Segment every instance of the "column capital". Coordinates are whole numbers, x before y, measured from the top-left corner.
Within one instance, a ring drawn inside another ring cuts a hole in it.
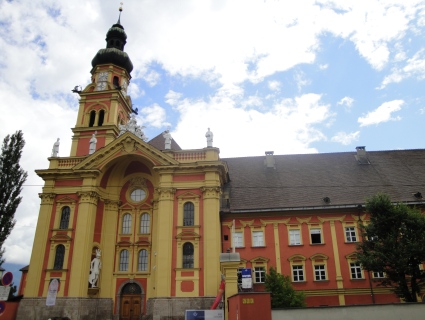
[[[94,191],[80,191],[82,192],[77,192],[77,196],[78,195],[80,199],[80,203],[86,203],[97,204],[97,203],[99,199],[100,198],[98,193]]]
[[[41,205],[50,205],[54,203],[54,198],[55,200],[56,194],[54,193],[39,193],[39,196],[41,200]]]

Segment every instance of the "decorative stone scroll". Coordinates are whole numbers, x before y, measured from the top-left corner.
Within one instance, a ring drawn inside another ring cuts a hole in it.
[[[218,187],[202,187],[199,189],[203,192],[204,198],[216,198],[220,196],[222,192],[221,188],[217,186]]]
[[[79,192],[77,193],[80,198],[80,203],[88,202],[89,203],[93,204],[97,204],[98,198],[99,200],[99,196],[96,192],[92,191],[86,191],[82,192]]]
[[[176,192],[176,188],[169,188],[163,187],[161,188],[157,188],[155,189],[158,195],[160,200],[171,199],[173,199],[174,195]]]

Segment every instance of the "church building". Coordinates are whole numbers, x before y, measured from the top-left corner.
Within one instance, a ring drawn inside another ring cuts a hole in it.
[[[321,154],[276,155],[270,150],[256,157],[220,158],[218,148],[213,146],[212,132],[205,145],[193,150],[182,150],[166,130],[149,142],[135,119],[131,98],[127,93],[133,67],[131,60],[124,50],[127,37],[119,19],[107,32],[106,48],[100,49],[92,60],[91,83],[84,88],[74,88],[80,97],[78,114],[73,132],[70,157],[58,157],[54,149],[49,160],[49,168],[35,171],[44,181],[38,220],[30,263],[22,288],[23,296],[16,319],[46,319],[50,318],[131,320],[149,317],[154,320],[183,314],[185,309],[210,309],[218,292],[223,272],[220,256],[223,252],[234,251],[241,257],[236,263],[234,284],[236,291],[242,290],[235,277],[241,269],[252,269],[253,291],[264,291],[265,275],[270,267],[276,268],[278,272],[290,276],[294,287],[305,292],[308,306],[390,303],[401,301],[388,289],[376,285],[382,274],[364,271],[356,261],[356,244],[360,239],[359,224],[369,218],[364,209],[365,199],[379,192],[386,192],[395,200],[423,207],[425,150],[402,150],[367,152],[364,146],[353,152]]]

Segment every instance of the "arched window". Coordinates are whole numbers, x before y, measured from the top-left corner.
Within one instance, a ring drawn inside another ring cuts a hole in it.
[[[103,125],[105,112],[104,110],[100,110],[99,114],[98,125],[98,126],[102,126]]]
[[[122,230],[122,234],[130,234],[131,232],[131,215],[127,213],[123,217]]]
[[[89,127],[93,127],[95,122],[96,115],[96,111],[94,110],[93,109],[90,113]]]
[[[120,252],[119,271],[128,271],[129,257],[129,255],[128,250],[123,250]]]
[[[193,226],[194,224],[194,207],[193,203],[189,202],[188,202],[184,204],[184,208],[183,225],[186,226]]]
[[[183,246],[183,268],[194,268],[194,248],[192,243],[188,242],[186,242]]]
[[[138,264],[138,271],[147,271],[148,267],[148,254],[147,250],[143,249],[139,251]]]
[[[116,76],[114,76],[113,79],[113,84],[115,88],[118,88],[119,86],[119,78]]]
[[[68,229],[70,216],[70,208],[67,206],[66,206],[62,208],[62,210],[60,222],[59,229]]]
[[[64,257],[65,253],[65,249],[64,245],[59,245],[56,247],[55,256],[55,257],[53,269],[58,270],[59,270],[63,269]]]
[[[143,234],[149,234],[150,232],[150,217],[148,213],[143,213],[145,214],[142,214],[140,222],[140,233]]]

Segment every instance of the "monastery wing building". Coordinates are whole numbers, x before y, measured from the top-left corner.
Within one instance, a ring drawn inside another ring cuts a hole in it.
[[[376,285],[382,274],[364,271],[356,261],[356,243],[360,240],[359,223],[368,219],[364,209],[365,199],[379,192],[388,193],[395,200],[423,207],[425,150],[404,150],[369,152],[361,146],[355,152],[294,155],[275,155],[270,151],[259,157],[219,158],[219,149],[212,146],[212,137],[205,146],[195,150],[182,150],[166,131],[149,141],[134,118],[131,99],[127,92],[133,66],[124,49],[127,36],[119,20],[107,31],[107,47],[98,51],[92,62],[92,82],[84,88],[74,88],[80,97],[78,116],[73,131],[70,157],[59,157],[53,151],[48,169],[36,171],[45,183],[40,197],[41,203],[31,259],[22,281],[23,299],[20,304],[17,319],[46,319],[50,317],[68,317],[72,319],[116,319],[131,320],[149,316],[154,319],[183,314],[185,309],[209,309],[213,303],[225,271],[220,260],[224,253],[234,250],[239,259],[232,261],[234,276],[226,280],[226,294],[243,290],[236,275],[243,269],[252,269],[253,291],[264,291],[265,274],[270,267],[275,267],[278,272],[290,276],[295,289],[305,291],[308,306],[389,303],[400,301],[387,289]]]

